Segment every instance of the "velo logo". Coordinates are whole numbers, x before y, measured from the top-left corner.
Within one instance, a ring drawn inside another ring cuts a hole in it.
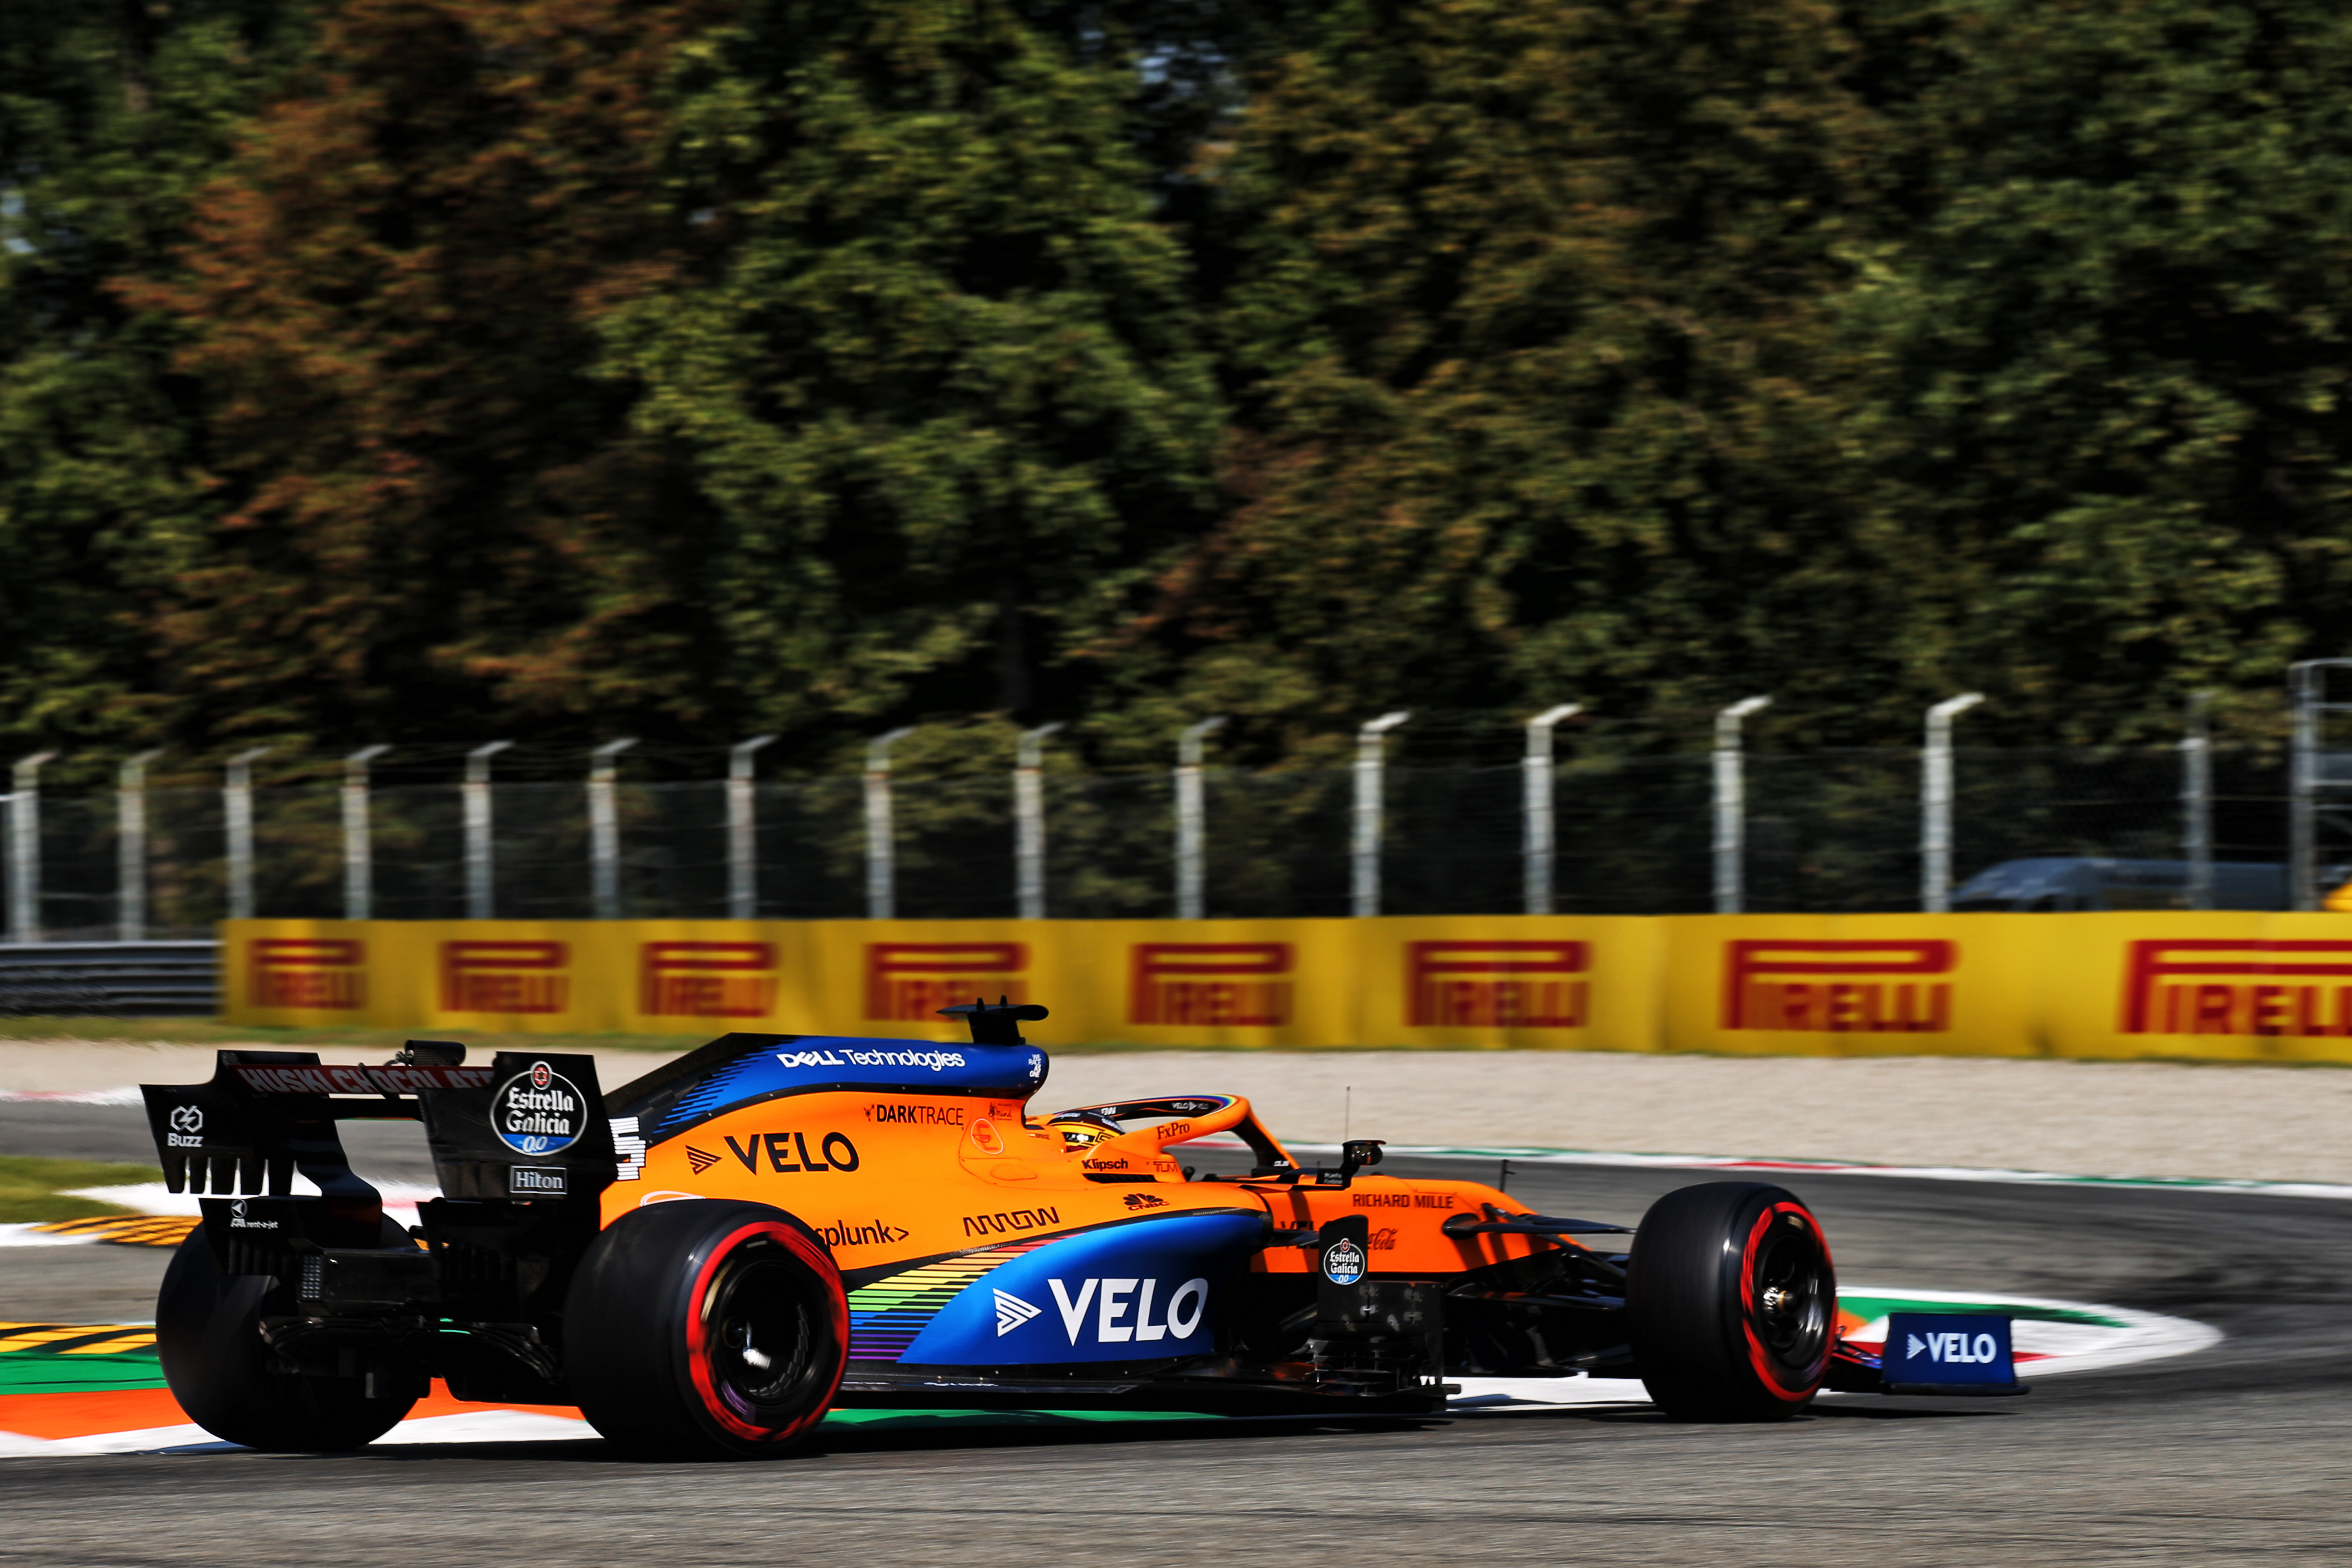
[[[1964,1331],[1939,1331],[1922,1336],[1915,1332],[1906,1333],[1906,1360],[1916,1359],[1924,1352],[1931,1362],[1948,1364],[1990,1364],[2003,1358],[1994,1335],[1984,1332],[1970,1335]]]
[[[1089,1278],[1082,1280],[1074,1299],[1065,1279],[1056,1278],[1047,1280],[1070,1346],[1077,1346],[1084,1333],[1095,1343],[1146,1342],[1191,1340],[1201,1329],[1206,1314],[1209,1287],[1206,1279],[1187,1279],[1165,1298],[1164,1317],[1153,1321],[1154,1300],[1163,1282],[1154,1279]],[[999,1336],[1007,1331],[1000,1316]]]

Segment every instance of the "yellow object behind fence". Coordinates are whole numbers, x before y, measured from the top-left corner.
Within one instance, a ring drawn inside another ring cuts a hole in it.
[[[1279,1047],[1455,1046],[1772,1053],[2203,1058],[2352,1061],[2352,923],[2326,914],[2120,912],[1927,916],[1454,917],[1207,921],[229,921],[222,928],[226,1016],[257,1026],[369,1024],[463,1037],[469,1031],[690,1033],[740,1030],[949,1039],[959,1032],[934,1009],[979,995],[1047,1003],[1053,1017],[1031,1030],[1039,1042]]]

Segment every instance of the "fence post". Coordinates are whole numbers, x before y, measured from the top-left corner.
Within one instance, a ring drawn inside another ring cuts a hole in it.
[[[1060,721],[1019,732],[1013,781],[1016,836],[1016,879],[1019,919],[1040,920],[1046,919],[1045,843],[1042,785],[1042,748],[1044,741],[1066,727]]]
[[[915,730],[909,726],[893,730],[869,742],[864,782],[864,798],[866,841],[866,859],[867,918],[877,921],[895,918],[895,878],[890,751],[894,743]]]
[[[1174,771],[1175,828],[1176,919],[1199,920],[1205,917],[1205,816],[1203,760],[1206,737],[1223,727],[1228,719],[1220,714],[1188,726],[1180,731],[1178,765]]]
[[[756,737],[730,748],[727,794],[729,888],[729,918],[744,921],[756,919],[756,831],[754,754],[778,738],[772,733]]]
[[[226,841],[229,919],[250,920],[256,917],[253,886],[254,857],[251,775],[251,763],[274,748],[261,745],[236,754],[227,762],[223,796]]]
[[[1554,821],[1554,732],[1557,723],[1581,711],[1581,704],[1565,703],[1548,709],[1526,724],[1526,752],[1523,762],[1523,894],[1525,913],[1548,915],[1553,912],[1553,883],[1556,838]]]
[[[364,921],[373,919],[371,812],[369,767],[373,760],[392,749],[388,744],[373,744],[346,756],[341,797],[341,820],[343,839],[345,920]]]
[[[1378,916],[1381,905],[1381,850],[1382,826],[1383,745],[1386,732],[1408,720],[1410,712],[1399,710],[1360,725],[1353,773],[1354,793],[1351,914],[1359,918]]]
[[[162,752],[152,749],[127,759],[120,765],[118,784],[118,940],[129,943],[146,940],[147,870],[145,792],[145,767]]]
[[[494,866],[492,838],[491,759],[514,742],[502,740],[476,748],[467,753],[463,802],[467,920],[485,921],[494,918]]]
[[[44,940],[40,906],[41,888],[38,773],[42,766],[58,753],[49,750],[20,759],[14,764],[9,818],[10,848],[7,906],[9,938],[15,943],[37,943]]]
[[[617,757],[638,742],[635,737],[604,743],[592,751],[592,768],[589,784],[593,906],[595,919],[608,921],[621,919],[619,826],[617,806]]]
[[[2340,790],[2351,781],[2336,753],[2323,752],[2323,715],[2352,710],[2352,704],[2327,701],[2328,671],[2352,668],[2352,659],[2315,659],[2298,662],[2290,667],[2289,679],[2294,708],[2293,748],[2290,760],[2291,908],[2301,911],[2321,909],[2318,856],[2319,795],[2323,789]]]
[[[2212,910],[2214,894],[2211,830],[2211,783],[2208,715],[2210,691],[2190,692],[2188,701],[2187,731],[2181,742],[2184,858],[2188,863],[2187,908],[2198,910]]]
[[[1952,832],[1953,782],[1951,751],[1951,721],[1957,714],[1985,700],[1981,693],[1967,693],[1938,703],[1927,710],[1926,744],[1923,755],[1921,851],[1922,858],[1922,907],[1926,913],[1949,913]]]
[[[1714,786],[1713,876],[1715,911],[1719,914],[1742,913],[1744,900],[1744,845],[1745,808],[1741,724],[1745,718],[1767,706],[1772,700],[1768,696],[1753,696],[1721,710],[1717,717],[1713,759]]]

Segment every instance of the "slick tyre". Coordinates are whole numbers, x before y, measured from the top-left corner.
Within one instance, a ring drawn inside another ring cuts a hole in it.
[[[224,1441],[268,1451],[331,1451],[364,1446],[392,1428],[411,1411],[414,1394],[368,1398],[362,1378],[308,1376],[287,1369],[260,1336],[261,1319],[295,1313],[291,1293],[273,1277],[221,1274],[201,1226],[182,1242],[166,1271],[156,1304],[156,1333],[159,1360],[172,1393],[190,1419]],[[397,1226],[387,1226],[386,1244],[408,1245]]]
[[[811,1432],[833,1403],[847,1363],[848,1311],[842,1278],[826,1247],[804,1224],[776,1208],[740,1201],[675,1200],[630,1212],[602,1232],[584,1255],[568,1291],[563,1323],[564,1355],[572,1391],[586,1418],[608,1441],[647,1458],[761,1458],[785,1454]]]
[[[1653,1400],[1671,1417],[1696,1421],[1771,1421],[1793,1416],[1811,1401],[1822,1384],[1833,1340],[1836,1287],[1832,1257],[1818,1221],[1795,1196],[1773,1184],[1722,1182],[1682,1188],[1659,1199],[1643,1216],[1633,1245],[1625,1294],[1630,1342],[1638,1371]]]

